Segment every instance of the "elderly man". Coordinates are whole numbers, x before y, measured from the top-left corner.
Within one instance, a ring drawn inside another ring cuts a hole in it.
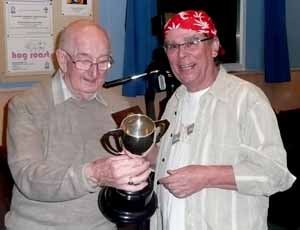
[[[99,141],[100,137],[115,126],[110,114],[110,107],[105,102],[99,91],[112,64],[111,49],[108,36],[105,30],[90,20],[80,20],[71,24],[62,31],[56,54],[59,66],[59,70],[49,83],[36,86],[23,94],[14,98],[9,104],[8,125],[8,161],[15,183],[10,211],[6,215],[6,227],[10,230],[106,230],[115,229],[114,225],[104,218],[98,208],[97,201],[98,193],[102,186],[109,186],[129,191],[141,190],[147,185],[146,181],[150,172],[149,163],[142,158],[133,158],[124,154],[120,156],[112,156],[105,152]],[[135,183],[127,183],[131,180]]]
[[[155,180],[157,184],[155,188],[158,195],[159,205],[156,215],[152,219],[152,230],[158,230],[254,230],[267,230],[268,197],[276,192],[286,190],[293,184],[295,177],[287,170],[286,155],[273,111],[267,99],[260,89],[248,82],[242,80],[228,73],[214,61],[220,52],[220,43],[215,26],[212,20],[205,12],[191,10],[178,13],[167,22],[164,28],[164,46],[172,71],[182,84],[172,96],[167,105],[163,118],[170,120],[170,127],[162,139],[156,164],[156,171]],[[154,163],[157,152],[155,147],[147,157]]]

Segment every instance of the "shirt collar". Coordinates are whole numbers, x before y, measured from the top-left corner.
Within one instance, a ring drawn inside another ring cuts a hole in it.
[[[207,94],[210,94],[214,96],[220,100],[226,102],[228,99],[228,87],[229,89],[231,84],[226,80],[227,71],[223,68],[225,67],[220,66],[220,69],[216,79],[209,89],[208,88]],[[182,85],[176,92],[176,97],[178,98],[182,98],[187,92],[187,91],[186,87]]]
[[[60,104],[72,98],[76,100],[77,100],[77,98],[73,96],[71,92],[68,88],[63,78],[63,74],[61,70],[58,70],[52,80],[52,90],[53,94],[54,102],[55,105]],[[98,102],[106,106],[108,105],[102,96],[99,90],[95,93],[95,94],[90,100],[96,99]]]

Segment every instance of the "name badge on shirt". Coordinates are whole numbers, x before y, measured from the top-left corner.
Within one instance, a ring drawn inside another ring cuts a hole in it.
[[[173,135],[172,138],[172,145],[176,143],[180,140],[180,132],[178,133]]]
[[[189,135],[193,133],[194,129],[194,123],[188,126],[184,129],[184,133],[182,137],[183,138],[182,141],[184,141]],[[176,143],[180,140],[181,135],[180,131],[179,133],[173,135],[172,140],[172,145]]]

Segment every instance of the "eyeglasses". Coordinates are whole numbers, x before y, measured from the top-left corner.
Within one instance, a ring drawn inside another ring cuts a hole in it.
[[[167,53],[173,53],[177,51],[178,51],[181,46],[185,48],[187,50],[193,50],[193,49],[198,47],[199,44],[205,41],[213,39],[211,38],[213,37],[208,37],[206,38],[193,38],[190,40],[183,43],[178,44],[174,43],[172,44],[171,42],[170,44],[166,43],[164,44],[164,48]]]
[[[63,50],[69,57],[77,69],[86,71],[90,69],[92,66],[96,65],[98,70],[104,71],[110,69],[112,66],[113,62],[114,62],[112,57],[108,55],[106,57],[105,55],[105,60],[101,60],[101,61],[95,63],[89,60],[74,60],[72,56],[67,52],[64,50]]]

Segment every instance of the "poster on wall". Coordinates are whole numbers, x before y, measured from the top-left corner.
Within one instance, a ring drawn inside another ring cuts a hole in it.
[[[7,40],[7,45],[8,67],[8,72],[29,72],[44,71],[49,72],[53,70],[53,66],[51,58],[53,51],[53,42],[47,37],[36,37],[32,38],[26,37],[9,37]]]
[[[6,35],[7,70],[9,73],[26,72],[52,72],[53,70],[52,55],[54,51],[52,11],[52,0],[33,0],[29,1],[13,0],[8,0],[5,5]]]
[[[92,16],[92,0],[62,0],[62,15],[69,16]]]

